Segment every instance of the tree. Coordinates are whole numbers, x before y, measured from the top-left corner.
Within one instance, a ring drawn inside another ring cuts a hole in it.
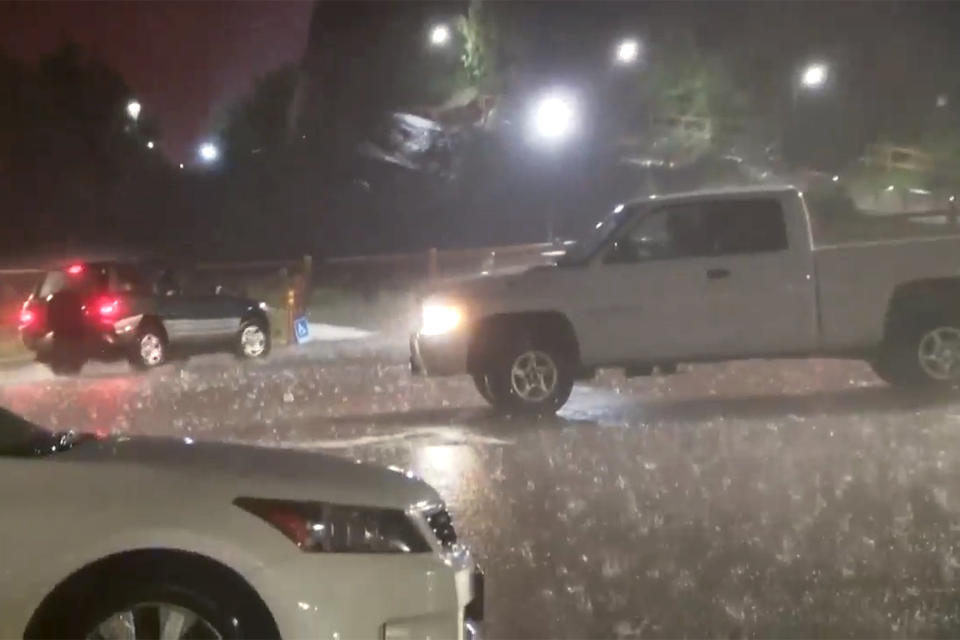
[[[31,67],[0,55],[0,123],[0,199],[3,203],[4,227],[18,232],[4,234],[3,239],[19,248],[38,242],[62,242],[69,238],[105,242],[115,239],[146,239],[147,228],[137,216],[147,216],[164,202],[155,189],[166,167],[160,155],[147,149],[139,127],[132,126],[123,109],[132,92],[121,75],[72,43],[65,43]],[[150,126],[146,116],[140,126]]]
[[[290,120],[294,97],[300,77],[299,68],[295,65],[286,65],[263,76],[257,80],[251,93],[228,109],[223,122],[218,126],[219,138],[225,142],[225,151],[233,161],[264,153],[270,153],[288,142],[293,134]]]

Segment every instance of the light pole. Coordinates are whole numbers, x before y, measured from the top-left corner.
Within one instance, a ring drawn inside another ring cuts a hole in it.
[[[640,51],[640,44],[638,40],[634,38],[625,38],[618,42],[616,46],[614,60],[616,64],[623,66],[632,65],[637,61]]]
[[[818,89],[822,87],[828,79],[829,69],[825,63],[811,63],[803,69],[800,79],[801,84],[804,88],[813,89]]]
[[[575,100],[568,93],[554,91],[545,94],[538,98],[534,103],[530,113],[530,120],[531,130],[537,141],[550,144],[560,143],[569,138],[575,131],[577,124],[577,109]]]
[[[795,117],[800,90],[808,92],[819,92],[825,87],[830,77],[830,67],[824,62],[810,62],[799,70],[796,75],[790,74],[790,101],[788,115],[788,123],[781,124],[780,141],[780,150],[782,157],[785,153],[786,128]]]
[[[541,147],[550,147],[550,151],[557,153],[556,147],[566,142],[576,134],[579,123],[579,109],[576,98],[571,94],[562,90],[551,90],[539,96],[530,107],[528,123],[532,142]],[[547,207],[546,229],[548,241],[552,241],[554,237],[557,213],[551,201]],[[547,165],[556,160],[556,158],[548,158]]]
[[[132,99],[126,105],[125,109],[127,114],[129,118],[135,122],[138,120],[142,107],[139,101]]]
[[[205,164],[211,164],[219,158],[220,153],[219,149],[215,143],[208,141],[201,144],[198,148],[198,154],[201,161]]]
[[[448,26],[444,24],[437,24],[430,29],[429,38],[430,45],[434,47],[444,47],[449,43],[451,36],[450,30]]]

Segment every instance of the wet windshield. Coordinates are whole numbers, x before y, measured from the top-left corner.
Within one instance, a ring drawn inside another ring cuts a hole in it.
[[[4,408],[0,406],[0,456],[25,456],[34,455],[38,449],[44,449],[55,440],[55,436],[50,432],[33,424]]]
[[[657,638],[960,638],[960,1],[250,0],[238,1],[0,0],[0,577],[0,637],[293,638]],[[204,566],[183,566],[151,554],[175,548]],[[433,555],[397,562],[399,552]],[[96,573],[69,580],[79,565]]]
[[[612,211],[594,225],[593,229],[584,237],[577,241],[557,261],[557,266],[569,266],[582,265],[592,257],[604,246],[614,233],[629,216],[635,213],[634,209],[628,208],[622,204],[618,204]]]

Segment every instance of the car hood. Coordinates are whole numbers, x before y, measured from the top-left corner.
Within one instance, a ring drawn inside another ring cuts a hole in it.
[[[135,474],[148,475],[152,482],[177,484],[190,483],[199,491],[226,493],[228,497],[245,496],[327,501],[340,503],[405,509],[418,505],[440,503],[439,495],[428,485],[411,474],[320,453],[238,444],[151,437],[117,437],[84,442],[67,451],[50,456],[51,462],[97,465],[97,470],[108,476],[116,472],[118,482]]]

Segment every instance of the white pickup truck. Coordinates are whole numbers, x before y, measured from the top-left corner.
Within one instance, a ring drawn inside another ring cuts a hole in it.
[[[816,241],[807,202],[795,187],[765,187],[648,197],[618,207],[554,266],[533,267],[521,273],[481,277],[449,284],[424,298],[421,329],[410,338],[412,371],[429,375],[471,374],[480,393],[494,406],[509,411],[554,412],[566,402],[575,380],[589,378],[598,367],[624,367],[628,375],[675,371],[676,364],[754,358],[834,357],[867,360],[881,378],[895,385],[949,387],[960,380],[960,235],[939,234],[935,225],[912,224],[921,232],[914,238],[827,245]]]

